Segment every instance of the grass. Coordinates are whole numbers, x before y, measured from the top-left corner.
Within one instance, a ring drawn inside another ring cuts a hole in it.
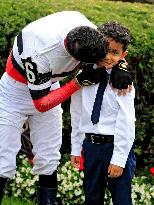
[[[28,202],[22,201],[18,199],[16,199],[12,197],[4,197],[3,200],[2,205],[34,205],[34,203],[32,202]]]

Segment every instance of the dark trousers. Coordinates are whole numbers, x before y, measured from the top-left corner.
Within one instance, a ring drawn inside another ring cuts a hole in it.
[[[113,151],[113,147],[114,147],[113,143],[99,144],[93,144],[85,139],[83,143],[84,168],[84,184],[83,184],[85,196],[85,201],[84,205],[104,205],[104,193],[106,186],[107,186],[111,194],[112,198],[113,205],[132,205],[131,192],[131,185],[132,179],[134,175],[136,164],[135,156],[134,155],[133,150],[130,151],[125,168],[123,173],[121,177],[115,178],[109,178],[108,175],[108,166],[109,166]]]

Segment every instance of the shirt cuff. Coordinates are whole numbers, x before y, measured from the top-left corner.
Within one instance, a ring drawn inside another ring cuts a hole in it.
[[[72,145],[71,155],[76,156],[80,156],[82,148],[82,144],[77,144],[79,145]]]
[[[125,168],[126,163],[127,159],[127,158],[120,157],[119,155],[115,154],[114,154],[111,159],[110,163],[114,165],[119,166],[123,168]]]

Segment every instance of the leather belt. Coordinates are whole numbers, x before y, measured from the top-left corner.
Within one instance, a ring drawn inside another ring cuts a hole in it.
[[[94,144],[102,144],[109,143],[113,143],[114,139],[114,135],[106,135],[96,134],[90,133],[86,133],[85,136],[86,139],[90,142]]]

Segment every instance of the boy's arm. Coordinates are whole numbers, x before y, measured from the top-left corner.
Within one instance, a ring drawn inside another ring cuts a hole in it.
[[[70,112],[71,114],[71,124],[72,128],[71,137],[71,161],[74,167],[79,168],[80,162],[80,155],[82,147],[83,139],[84,141],[85,136],[84,134],[80,132],[79,128],[81,112],[82,112],[82,98],[81,93],[82,95],[82,89],[78,91],[71,96]]]
[[[135,136],[135,114],[134,103],[135,91],[133,86],[133,89],[131,93],[129,93],[125,96],[120,96],[120,98],[117,94],[117,100],[119,104],[120,108],[118,114],[116,122],[114,138],[114,148],[112,157],[110,163],[118,166],[124,168],[130,151],[134,142]]]

